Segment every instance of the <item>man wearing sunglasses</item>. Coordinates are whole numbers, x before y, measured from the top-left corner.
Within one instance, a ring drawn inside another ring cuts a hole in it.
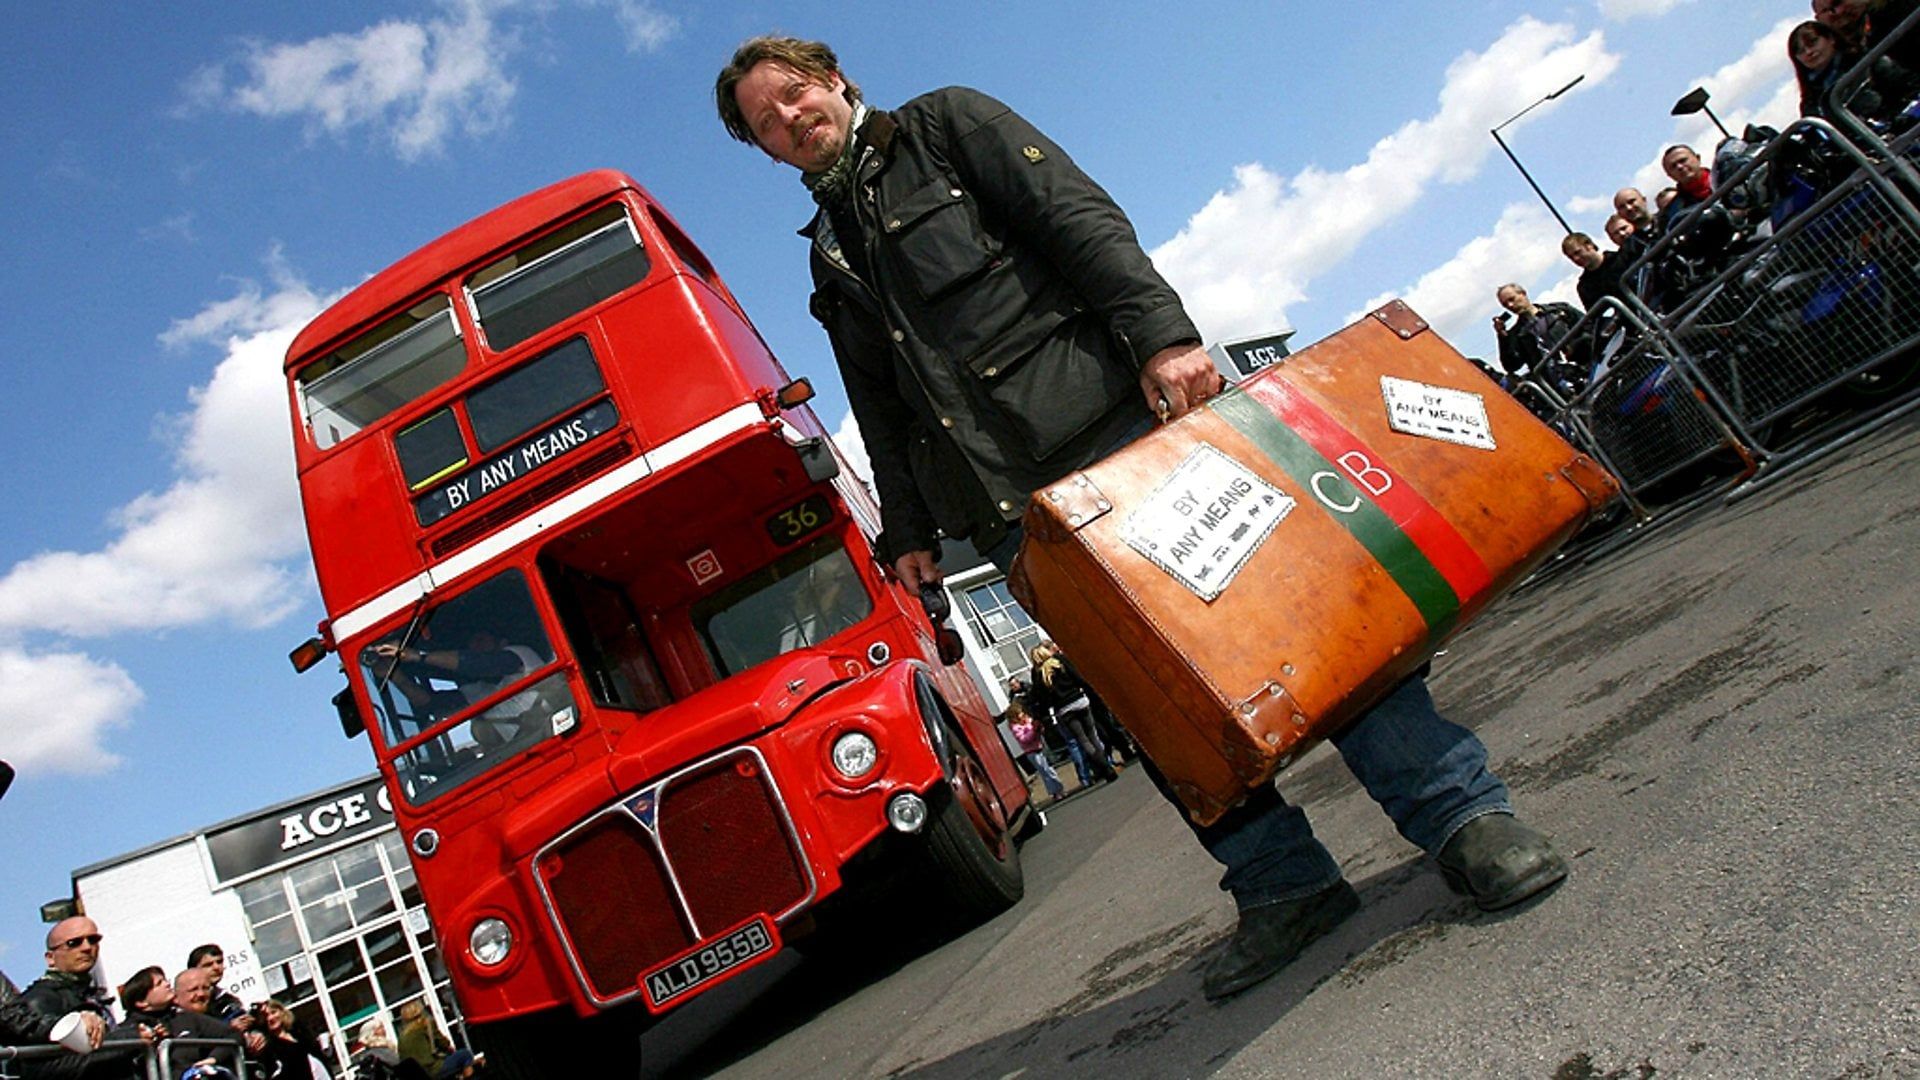
[[[80,1013],[94,1049],[89,1054],[66,1053],[22,1062],[23,1074],[29,1080],[45,1078],[134,1078],[133,1055],[125,1050],[103,1051],[98,1048],[112,1020],[107,989],[96,985],[91,974],[98,961],[102,937],[95,922],[82,916],[61,921],[48,932],[47,945],[48,972],[16,996],[11,983],[0,973],[0,1004],[5,1004],[4,1023],[0,1023],[0,1041],[22,1046],[45,1045],[55,1023],[70,1013]],[[0,796],[11,785],[13,769],[0,761]]]

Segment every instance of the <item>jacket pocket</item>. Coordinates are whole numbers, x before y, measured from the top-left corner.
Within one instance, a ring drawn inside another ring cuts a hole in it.
[[[1096,318],[1080,316],[1057,323],[1053,333],[1016,358],[1005,360],[1003,352],[975,359],[971,365],[975,376],[980,378],[991,401],[1026,442],[1034,460],[1044,460],[1133,395],[1138,395],[1137,376],[1111,355],[1112,340]]]
[[[962,187],[946,177],[937,177],[890,208],[881,225],[902,269],[923,299],[934,299],[992,267],[1000,253],[997,245],[978,228]]]

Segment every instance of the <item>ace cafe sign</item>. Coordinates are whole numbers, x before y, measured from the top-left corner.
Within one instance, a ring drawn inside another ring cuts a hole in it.
[[[299,803],[287,805],[234,824],[215,828],[206,834],[207,846],[218,880],[228,881],[303,858],[315,851],[332,848],[341,842],[377,832],[392,825],[393,815],[389,794],[377,776],[345,789],[336,789]]]

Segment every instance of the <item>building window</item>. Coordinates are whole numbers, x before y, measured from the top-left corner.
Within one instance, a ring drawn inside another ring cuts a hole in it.
[[[970,588],[965,593],[967,615],[980,639],[989,644],[995,671],[991,674],[1003,684],[1009,679],[1026,674],[1030,667],[1029,652],[1042,636],[1039,627],[1011,595],[1004,578]]]

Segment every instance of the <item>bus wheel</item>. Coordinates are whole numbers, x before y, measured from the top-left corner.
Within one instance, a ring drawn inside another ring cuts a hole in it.
[[[943,721],[944,734],[950,749],[946,790],[935,792],[927,832],[927,852],[935,873],[953,901],[957,914],[968,923],[980,922],[1012,906],[1024,893],[1023,873],[1006,808],[971,748]]]
[[[470,1024],[468,1034],[474,1050],[486,1054],[486,1075],[499,1080],[546,1080],[559,1076],[610,1076],[637,1075],[640,1059],[638,1033],[624,1012],[582,1019],[564,1007],[495,1022]]]

